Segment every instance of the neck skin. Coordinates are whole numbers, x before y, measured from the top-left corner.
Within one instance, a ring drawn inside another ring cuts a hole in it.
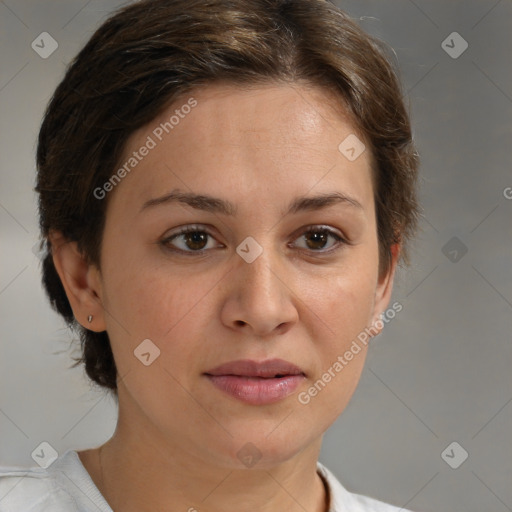
[[[229,469],[212,465],[185,452],[177,440],[164,439],[161,433],[146,419],[146,423],[129,421],[130,415],[125,413],[120,401],[119,415],[116,431],[106,443],[99,448],[78,452],[82,463],[103,496],[115,512],[149,512],[168,509],[170,503],[173,509],[191,512],[275,512],[285,510],[289,512],[328,512],[328,497],[322,478],[318,475],[316,465],[322,441],[321,437],[292,458],[268,470],[244,469]]]

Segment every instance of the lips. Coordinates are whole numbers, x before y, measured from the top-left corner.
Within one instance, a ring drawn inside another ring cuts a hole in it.
[[[298,366],[281,359],[272,359],[265,361],[259,362],[251,360],[241,360],[229,362],[221,365],[205,373],[212,376],[230,375],[234,376],[247,377],[273,378],[294,375],[306,375]]]
[[[261,362],[249,360],[242,360],[226,363],[208,371],[204,374],[213,385],[224,393],[240,401],[253,405],[266,405],[280,401],[292,394],[306,377],[304,372],[297,366],[281,359],[274,359]]]

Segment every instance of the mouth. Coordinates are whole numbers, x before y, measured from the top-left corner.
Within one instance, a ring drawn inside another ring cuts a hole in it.
[[[294,392],[306,376],[305,372],[297,366],[280,358],[260,362],[249,360],[242,360],[226,363],[204,373],[204,374],[216,388],[240,401],[254,405],[261,405],[274,403],[282,400]]]
[[[302,369],[290,362],[280,359],[272,359],[260,362],[252,360],[241,360],[228,362],[206,372],[204,374],[213,376],[228,375],[243,377],[264,378],[280,378],[295,375],[306,375]]]

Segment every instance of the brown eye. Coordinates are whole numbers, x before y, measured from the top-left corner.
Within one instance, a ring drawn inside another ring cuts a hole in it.
[[[215,239],[209,232],[197,226],[189,226],[181,229],[179,232],[165,238],[160,243],[165,247],[173,251],[178,252],[192,254],[196,253],[200,254],[216,246],[208,246],[208,242]],[[337,249],[347,243],[344,239],[334,231],[330,229],[317,227],[306,230],[299,238],[305,240],[305,245],[297,247],[317,253],[328,253]],[[328,248],[329,239],[335,240]]]
[[[327,243],[329,237],[329,233],[318,231],[317,232],[311,231],[306,234],[306,243],[310,249],[323,249]]]
[[[183,235],[185,243],[189,249],[198,250],[204,249],[207,243],[208,234],[203,232],[191,232]]]
[[[182,229],[177,233],[165,238],[161,243],[166,247],[177,252],[199,253],[209,248],[208,246],[209,239],[213,239],[213,236],[208,232],[195,226],[190,226]]]
[[[314,228],[306,230],[301,237],[303,237],[306,242],[306,247],[301,247],[303,248],[311,250],[315,252],[329,252],[331,248],[339,245],[345,243],[344,239],[331,229],[323,228]],[[328,249],[325,249],[330,237],[335,240],[336,243],[332,244]]]

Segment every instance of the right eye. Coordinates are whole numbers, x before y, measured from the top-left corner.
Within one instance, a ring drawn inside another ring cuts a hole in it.
[[[200,226],[192,225],[181,228],[178,232],[165,237],[160,243],[165,247],[173,251],[191,254],[202,254],[207,250],[214,247],[207,247],[208,243],[208,237],[214,238],[212,234]],[[175,239],[181,242],[181,247],[174,244]]]

